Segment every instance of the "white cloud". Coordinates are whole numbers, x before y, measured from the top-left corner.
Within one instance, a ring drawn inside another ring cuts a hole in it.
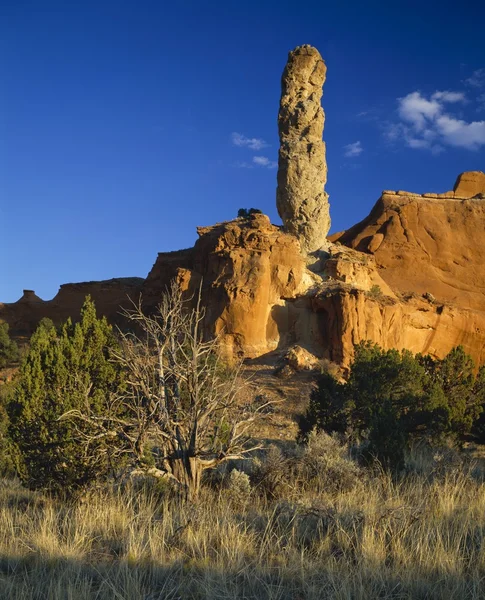
[[[470,77],[465,80],[465,83],[472,87],[479,88],[485,87],[485,68],[481,68],[474,71]]]
[[[462,92],[440,91],[435,92],[428,98],[424,97],[420,92],[416,91],[398,99],[398,112],[401,122],[389,124],[385,133],[387,138],[391,141],[403,140],[409,148],[420,149],[427,149],[436,154],[443,151],[443,146],[451,146],[464,148],[475,151],[485,144],[485,121],[476,121],[468,122],[450,114],[447,104],[463,103],[467,100]]]
[[[409,147],[414,148],[429,148],[430,144],[428,140],[410,137],[406,140]]]
[[[277,166],[277,162],[273,161],[271,161],[268,157],[264,156],[254,156],[253,159],[253,163],[254,163],[259,166],[265,167],[270,169],[278,167]]]
[[[402,98],[398,98],[399,106],[398,111],[400,118],[409,123],[417,130],[421,130],[425,127],[427,119],[431,119],[439,113],[440,109],[440,104],[436,99],[428,100],[421,96],[420,92],[413,92]]]
[[[461,147],[473,150],[477,150],[483,145],[485,145],[485,121],[477,121],[468,123],[463,120],[454,118],[447,115],[442,115],[437,119],[436,123],[438,131],[446,142],[452,146]]]
[[[233,132],[231,135],[232,144],[239,147],[247,147],[252,150],[259,150],[269,145],[263,139],[257,138],[249,138],[237,132]]]
[[[350,143],[344,146],[344,156],[349,157],[354,157],[358,156],[363,152],[363,148],[361,142],[357,141],[353,143]]]
[[[437,100],[443,102],[453,103],[460,102],[465,102],[465,94],[461,92],[437,91],[432,96],[432,100]]]

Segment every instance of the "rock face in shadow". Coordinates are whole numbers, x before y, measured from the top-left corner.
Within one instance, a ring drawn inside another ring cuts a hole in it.
[[[15,337],[29,337],[33,332],[42,318],[49,318],[57,324],[62,323],[70,317],[74,319],[79,318],[80,310],[87,295],[91,296],[95,303],[98,314],[106,316],[114,325],[121,322],[120,310],[124,307],[129,307],[130,299],[137,300],[144,280],[140,278],[118,278],[109,280],[67,284],[61,285],[59,292],[52,300],[45,301],[38,297],[33,290],[24,290],[23,296],[15,303],[0,303],[0,321],[5,321],[9,324],[10,332]]]
[[[306,45],[298,47],[289,53],[288,60],[282,76],[282,87],[278,121],[280,143],[278,167],[277,208],[286,230],[296,236],[300,242],[303,251],[310,253],[328,245],[326,238],[330,225],[328,196],[323,189],[327,178],[327,168],[325,154],[325,145],[322,139],[324,124],[324,113],[321,105],[322,89],[326,74],[326,66],[319,52],[311,46]]]

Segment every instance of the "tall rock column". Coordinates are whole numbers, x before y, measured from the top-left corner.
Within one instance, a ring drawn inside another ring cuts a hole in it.
[[[328,195],[324,190],[327,176],[327,168],[325,156],[325,145],[322,139],[324,123],[324,112],[321,105],[321,100],[326,73],[326,66],[319,52],[311,45],[302,45],[289,52],[288,60],[282,76],[282,91],[278,119],[280,144],[277,183],[277,209],[287,231],[298,238],[304,252],[309,253],[328,246],[326,237],[330,227]]]

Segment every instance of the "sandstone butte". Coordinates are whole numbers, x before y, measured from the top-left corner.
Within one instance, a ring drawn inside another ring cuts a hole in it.
[[[329,225],[327,197],[323,190],[326,177],[324,146],[318,146],[318,127],[313,140],[322,172],[317,175],[314,160],[301,159],[299,134],[288,141],[282,133],[281,108],[288,90],[287,75],[299,81],[298,91],[313,89],[312,111],[323,128],[323,114],[318,109],[325,73],[319,53],[307,45],[291,51],[283,76],[279,121],[281,145],[294,144],[289,153],[280,150],[277,203],[285,226],[272,225],[267,215],[257,214],[198,229],[199,237],[193,248],[159,254],[146,279],[131,278],[63,285],[54,299],[45,302],[28,289],[17,303],[0,304],[0,321],[7,321],[14,336],[29,336],[41,318],[48,317],[58,322],[77,315],[86,295],[90,293],[99,311],[113,323],[122,325],[119,310],[141,295],[146,310],[154,309],[173,278],[177,279],[189,297],[201,287],[203,304],[206,308],[205,335],[219,335],[222,352],[229,358],[254,358],[276,351],[280,354],[296,344],[318,356],[348,367],[352,359],[354,343],[369,339],[386,348],[404,348],[441,357],[460,343],[479,365],[485,362],[485,194],[485,173],[468,171],[459,176],[452,191],[419,194],[402,191],[384,191],[367,218],[349,229],[326,238]],[[320,232],[308,226],[314,217],[297,206],[311,204],[322,218]],[[292,151],[297,154],[298,177],[288,177]],[[304,183],[304,191],[294,188],[299,177]],[[292,109],[301,115],[299,100]],[[289,112],[287,118],[299,127]],[[297,214],[294,225],[291,209]]]

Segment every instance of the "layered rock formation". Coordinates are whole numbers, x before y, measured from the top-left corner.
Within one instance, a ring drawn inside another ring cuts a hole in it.
[[[100,312],[116,323],[121,306],[141,293],[147,311],[155,307],[173,279],[177,279],[190,297],[202,284],[202,298],[206,311],[206,336],[219,335],[222,350],[227,357],[256,357],[297,344],[321,358],[327,358],[347,368],[352,360],[354,343],[370,338],[385,348],[405,348],[442,357],[454,346],[462,344],[478,363],[485,363],[485,276],[481,267],[485,259],[485,243],[481,234],[485,226],[485,200],[431,197],[387,191],[365,220],[347,231],[333,236],[324,258],[314,271],[307,270],[297,238],[272,225],[266,215],[257,215],[198,229],[199,238],[193,248],[159,255],[146,280],[128,279],[65,285],[51,302],[42,302],[33,292],[26,292],[20,302],[0,306],[0,319],[9,322],[12,333],[28,335],[42,317],[47,316],[58,322],[77,315],[86,294],[93,296]]]
[[[68,318],[78,318],[83,303],[87,295],[91,296],[95,303],[99,314],[108,317],[113,324],[120,323],[120,311],[129,305],[131,299],[136,300],[139,296],[144,279],[140,278],[117,278],[112,280],[67,284],[61,285],[59,292],[52,300],[44,301],[31,290],[24,290],[23,296],[16,302],[0,304],[0,321],[6,321],[9,325],[10,333],[18,338],[29,337],[33,332],[42,318],[49,318],[58,324],[63,322]]]
[[[395,293],[395,300],[386,294],[377,298],[352,290],[341,290],[331,298],[327,296],[319,301],[320,309],[337,316],[332,326],[332,320],[327,320],[328,335],[334,338],[332,349],[334,360],[346,363],[351,356],[353,343],[365,339],[372,339],[384,347],[406,348],[440,357],[460,343],[479,365],[485,362],[485,275],[483,268],[485,257],[485,243],[482,238],[485,227],[485,201],[480,190],[482,172],[469,172],[460,174],[453,192],[414,194],[409,192],[385,190],[367,218],[348,230],[331,236],[331,242],[342,244],[374,258],[377,272]]]
[[[420,195],[402,191],[385,191],[375,205],[367,218],[345,232],[331,236],[331,241],[337,241],[359,251],[374,255],[380,274],[393,290],[405,293],[413,291],[419,294],[430,293],[440,300],[475,310],[485,310],[485,244],[482,240],[485,229],[485,203],[479,198],[471,198],[470,194],[476,195],[476,187],[465,192],[464,182],[470,181],[469,172],[459,176],[456,191],[443,194],[428,194]]]
[[[191,298],[200,290],[205,311],[205,336],[219,336],[221,351],[229,358],[253,358],[299,344],[298,354],[308,363],[307,352],[349,367],[356,342],[371,339],[385,348],[404,348],[441,357],[460,343],[477,363],[485,363],[485,187],[484,172],[461,173],[452,192],[436,193],[384,192],[367,218],[350,229],[326,238],[330,225],[328,198],[323,188],[326,181],[325,147],[322,138],[324,115],[320,102],[326,69],[319,52],[310,46],[300,46],[291,52],[283,76],[279,120],[280,141],[277,204],[285,229],[272,225],[265,215],[257,214],[198,229],[199,238],[193,248],[160,254],[145,281],[137,278],[63,285],[54,300],[44,302],[28,289],[17,303],[0,305],[0,321],[7,321],[14,336],[28,336],[43,316],[60,323],[68,317],[76,318],[86,295],[91,294],[99,311],[115,323],[120,322],[120,309],[141,295],[145,310],[153,311],[175,278]]]
[[[284,308],[287,298],[292,298],[304,292],[312,283],[311,274],[306,271],[298,242],[293,236],[272,225],[268,217],[262,214],[254,214],[249,217],[198,229],[199,238],[193,248],[176,253],[161,253],[148,276],[142,290],[147,308],[153,306],[167,289],[172,279],[177,279],[190,296],[197,292],[198,287],[202,284],[202,299],[206,312],[206,336],[219,335],[221,349],[225,356],[230,358],[239,356],[256,357],[276,349],[288,330]]]
[[[454,194],[458,197],[470,198],[485,194],[485,173],[478,171],[470,171],[460,174],[458,177],[454,187]]]
[[[327,175],[327,169],[325,155],[325,145],[322,139],[324,123],[324,114],[321,104],[322,88],[326,75],[326,66],[319,52],[308,44],[298,47],[289,53],[288,60],[282,76],[282,88],[278,120],[280,143],[278,167],[277,208],[286,230],[296,236],[300,242],[303,251],[309,253],[328,246],[326,236],[330,228],[328,196],[324,191]]]

